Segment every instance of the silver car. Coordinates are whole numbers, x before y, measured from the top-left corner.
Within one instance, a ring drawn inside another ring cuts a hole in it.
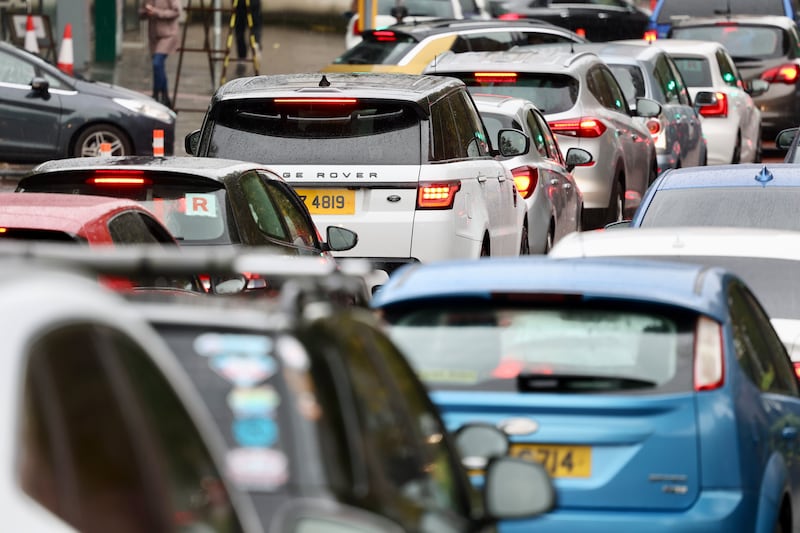
[[[633,117],[656,118],[661,112],[661,105],[649,98],[637,98],[635,111],[629,107],[623,91],[610,69],[600,57],[590,52],[573,52],[568,45],[541,45],[524,51],[449,53],[443,55],[426,69],[429,74],[458,77],[464,81],[473,93],[501,94],[529,99],[543,112],[563,149],[582,148],[595,156],[593,162],[575,167],[574,176],[583,195],[584,207],[582,224],[584,229],[598,228],[609,222],[620,221],[638,207],[644,192],[657,175],[658,168],[654,141],[646,127]]]
[[[500,130],[510,128],[523,131],[532,144],[528,152],[502,160],[513,175],[517,191],[525,200],[527,209],[523,232],[527,235],[528,249],[522,251],[529,253],[547,253],[553,244],[569,233],[581,230],[581,214],[583,206],[583,197],[570,171],[578,164],[586,164],[592,161],[592,155],[579,148],[571,148],[564,158],[554,135],[540,111],[527,99],[486,94],[473,97],[490,137],[497,138]]]

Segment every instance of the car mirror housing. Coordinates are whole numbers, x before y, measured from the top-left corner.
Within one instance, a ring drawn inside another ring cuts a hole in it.
[[[587,151],[583,149],[573,147],[568,150],[565,159],[566,166],[567,170],[571,172],[576,166],[587,165],[593,161],[593,156]]]
[[[500,154],[505,157],[509,157],[527,154],[530,149],[530,140],[528,136],[521,131],[514,129],[501,129],[498,133],[498,145]]]
[[[41,77],[34,77],[31,81],[31,87],[34,93],[39,96],[45,97],[49,97],[49,82],[45,78]]]
[[[793,127],[795,128],[790,128],[780,131],[775,140],[776,148],[783,150],[788,150],[792,145],[794,141],[796,135],[798,131],[798,127]]]
[[[327,250],[332,251],[345,251],[354,248],[358,242],[358,237],[356,233],[346,228],[335,226],[328,226],[326,233]]]
[[[485,468],[490,459],[497,456],[503,456],[507,454],[509,449],[509,442],[507,434],[493,425],[478,423],[470,423],[459,428],[454,435],[454,441],[460,453],[464,467],[470,470],[479,470]]]
[[[636,116],[645,117],[645,118],[658,116],[662,110],[661,104],[654,100],[647,98],[640,98],[642,97],[636,99],[635,114]]]
[[[747,82],[746,81],[745,90],[750,96],[754,97],[759,96],[763,94],[769,89],[770,83],[764,80],[759,79],[755,79]]]
[[[184,148],[187,153],[188,154],[197,156],[199,144],[201,131],[199,130],[195,130],[185,136],[184,143]]]
[[[714,105],[718,102],[714,92],[708,91],[701,91],[696,94],[694,102],[696,108]]]
[[[533,517],[549,511],[556,505],[556,493],[552,481],[542,465],[532,461],[509,457],[500,457],[490,461],[485,474],[484,496],[485,508],[488,514],[493,518],[500,520],[516,519]]]

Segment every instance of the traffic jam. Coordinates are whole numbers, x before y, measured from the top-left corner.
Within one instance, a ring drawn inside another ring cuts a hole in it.
[[[589,0],[357,0],[347,14],[343,51],[316,71],[242,75],[221,83],[207,100],[200,127],[179,135],[177,103],[154,85],[154,97],[118,85],[93,82],[72,71],[71,50],[56,61],[38,50],[29,10],[24,40],[0,42],[0,161],[26,168],[0,196],[0,311],[6,372],[0,373],[0,488],[5,516],[14,531],[159,533],[724,532],[800,533],[800,135],[800,7],[796,0]],[[171,12],[155,1],[144,11],[157,18]]]

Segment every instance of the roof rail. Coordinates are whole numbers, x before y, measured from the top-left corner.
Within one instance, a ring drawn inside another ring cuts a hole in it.
[[[568,57],[562,66],[566,67],[570,66],[577,61],[586,57],[599,57],[596,53],[587,51],[581,51],[573,54]]]

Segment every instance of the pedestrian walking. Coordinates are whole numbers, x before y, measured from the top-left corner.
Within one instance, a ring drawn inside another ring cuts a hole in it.
[[[181,0],[148,0],[140,10],[140,17],[148,19],[148,39],[149,49],[152,57],[153,77],[153,98],[169,107],[173,107],[168,94],[168,82],[166,72],[166,60],[168,55],[177,51],[179,44],[179,20],[182,8]]]
[[[238,61],[237,66],[237,75],[243,75],[244,71],[244,66],[243,62],[247,60],[248,54],[248,49],[251,49],[248,33],[249,25],[247,16],[248,6],[252,22],[252,34],[255,40],[256,48],[253,53],[258,54],[260,50],[262,23],[261,0],[233,0],[236,2],[235,21],[235,35]]]

